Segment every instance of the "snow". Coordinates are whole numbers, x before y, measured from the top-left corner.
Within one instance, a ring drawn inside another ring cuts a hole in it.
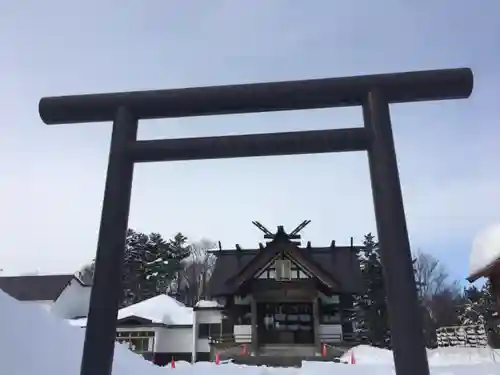
[[[159,295],[152,298],[124,308],[120,309],[118,313],[118,320],[133,316],[150,320],[155,323],[163,323],[169,325],[189,325],[193,323],[193,309],[186,306],[172,297],[165,295]],[[86,326],[86,318],[68,320],[70,325],[82,327]]]
[[[0,358],[1,373],[8,375],[29,375],[50,374],[54,375],[79,374],[84,337],[84,330],[69,326],[65,321],[34,304],[22,304],[0,290],[0,346],[2,350]],[[143,374],[150,371],[150,375],[155,375],[155,371],[160,369],[127,349],[124,345],[116,344],[115,359],[113,366],[113,375],[132,375]],[[164,374],[166,369],[161,369]]]
[[[10,375],[32,375],[47,374],[56,375],[79,374],[84,337],[84,330],[69,325],[62,319],[41,308],[37,305],[22,304],[0,290],[0,345],[2,349],[0,364],[2,373]],[[124,345],[116,344],[113,366],[113,375],[158,375],[162,374],[183,375],[271,375],[311,375],[324,374],[347,375],[395,375],[391,351],[362,346],[353,348],[357,364],[353,365],[328,362],[303,362],[302,368],[274,368],[245,366],[232,364],[216,365],[212,363],[198,363],[194,365],[184,362],[177,362],[175,369],[158,367],[131,352]],[[454,348],[429,351],[429,359],[431,366],[431,375],[489,375],[500,374],[499,352],[488,349],[476,349]]]
[[[164,259],[160,257],[161,258],[158,258],[150,262],[147,262],[144,264],[149,265],[153,265],[158,263],[167,264],[169,263],[169,260],[164,260]]]
[[[168,325],[188,325],[193,323],[193,310],[170,296],[164,295],[159,295],[154,297],[119,310],[118,315],[119,320],[129,317],[135,316],[150,320],[156,323],[164,323]]]
[[[446,348],[428,349],[427,354],[430,367],[438,367],[456,365],[463,365],[500,363],[500,350],[487,347],[483,348],[469,348],[450,347]],[[364,345],[360,345],[353,348],[344,354],[340,359],[344,362],[349,362],[352,353],[354,353],[356,364],[369,365],[388,365],[393,366],[393,354],[391,350],[377,348]]]
[[[85,318],[78,318],[76,319],[67,319],[66,322],[68,322],[71,326],[80,327],[80,328],[85,327],[87,323],[87,319]]]
[[[473,276],[481,272],[490,266],[496,261],[500,259],[500,223],[495,224],[490,226],[478,233],[473,242],[473,247],[470,255],[469,270],[469,275]]]
[[[196,303],[195,307],[200,308],[215,308],[220,307],[220,305],[217,301],[207,300],[201,300]]]

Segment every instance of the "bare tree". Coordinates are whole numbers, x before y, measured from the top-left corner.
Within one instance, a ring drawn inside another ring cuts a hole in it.
[[[419,298],[421,303],[425,335],[428,346],[435,346],[435,329],[443,326],[454,325],[458,323],[458,308],[461,302],[461,291],[457,281],[451,280],[446,268],[442,265],[438,259],[429,254],[419,251],[416,255],[414,262],[415,278],[418,288]]]
[[[178,279],[178,293],[180,298],[189,306],[194,306],[200,300],[207,297],[207,288],[215,263],[215,256],[208,251],[216,249],[216,243],[210,240],[203,239],[190,245],[191,249],[190,256],[184,260],[184,268],[179,272]]]
[[[457,284],[454,283],[430,298],[427,303],[428,308],[431,313],[431,317],[436,328],[456,325],[460,323],[460,309],[463,304],[463,297]]]
[[[445,268],[438,259],[431,255],[418,250],[414,265],[415,271],[415,279],[419,289],[419,296],[421,300],[425,300],[441,292],[446,286],[449,276]]]

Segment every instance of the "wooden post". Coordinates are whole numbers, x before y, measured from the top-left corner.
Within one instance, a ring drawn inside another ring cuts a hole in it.
[[[500,265],[498,265],[496,270],[493,271],[489,278],[492,286],[492,292],[493,294],[496,298],[496,309],[499,314],[500,314]]]
[[[321,345],[320,338],[320,324],[319,303],[319,299],[317,294],[313,300],[313,308],[314,338],[314,343],[316,350],[319,350]]]
[[[127,151],[127,146],[136,140],[138,127],[138,118],[122,106],[116,112],[112,130],[108,167],[97,247],[94,276],[90,299],[90,304],[85,335],[80,375],[111,375],[116,336],[116,329],[117,315],[122,296],[122,272],[132,186],[134,164]]]
[[[258,352],[258,345],[259,347],[258,338],[258,329],[257,308],[257,304],[254,298],[252,296],[250,301],[251,307],[251,324],[252,326],[251,331],[252,335],[251,339],[252,349],[253,353],[257,354]]]
[[[383,92],[379,90],[374,90],[369,93],[363,106],[363,115],[365,126],[372,134],[372,144],[368,149],[368,158],[380,250],[380,254],[387,296],[387,308],[390,319],[391,343],[393,347],[394,363],[397,375],[429,375],[429,370],[421,317],[413,267],[413,259],[411,253],[396,156],[390,116],[389,102]]]

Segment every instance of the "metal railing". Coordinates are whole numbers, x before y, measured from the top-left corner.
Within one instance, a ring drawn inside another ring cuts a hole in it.
[[[319,337],[320,342],[327,343],[325,344],[333,343],[352,342],[356,342],[357,338],[356,334],[352,333],[334,333],[330,334],[320,334]]]
[[[223,334],[225,335],[213,336],[209,337],[209,343],[217,345],[226,344],[240,344],[251,343],[251,335],[238,335],[236,339],[234,334]],[[357,341],[357,337],[355,333],[335,333],[331,334],[319,334],[319,341],[326,344],[337,343],[343,343],[347,342],[349,343]]]
[[[209,343],[212,344],[235,343],[240,344],[251,343],[251,334],[240,334],[236,335],[232,334],[224,334],[222,335],[209,337]]]

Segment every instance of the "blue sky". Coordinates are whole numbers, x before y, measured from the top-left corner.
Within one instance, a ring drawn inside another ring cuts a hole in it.
[[[499,141],[500,33],[500,3],[496,0],[467,1],[463,0],[305,1],[263,0],[161,1],[103,0],[71,1],[65,0],[25,1],[3,0],[0,18],[1,106],[4,121],[0,127],[0,215],[3,240],[0,249],[0,266],[6,273],[39,272],[72,272],[91,259],[95,252],[111,128],[109,123],[45,126],[39,118],[37,104],[42,96],[330,77],[440,68],[471,67],[476,78],[473,96],[467,100],[396,105],[391,108],[409,229],[413,248],[430,252],[446,263],[454,277],[465,278],[471,239],[480,228],[498,219],[500,203]],[[360,153],[147,164],[136,166],[130,222],[130,226],[143,231],[158,231],[168,237],[180,230],[193,239],[205,237],[221,241],[225,248],[237,243],[252,248],[263,237],[250,223],[256,219],[272,229],[281,224],[290,229],[306,218],[313,221],[302,234],[315,245],[347,243],[352,235],[359,242],[364,234],[375,229],[366,155]],[[360,108],[321,110],[142,122],[140,129],[140,139],[322,129],[361,125]]]

